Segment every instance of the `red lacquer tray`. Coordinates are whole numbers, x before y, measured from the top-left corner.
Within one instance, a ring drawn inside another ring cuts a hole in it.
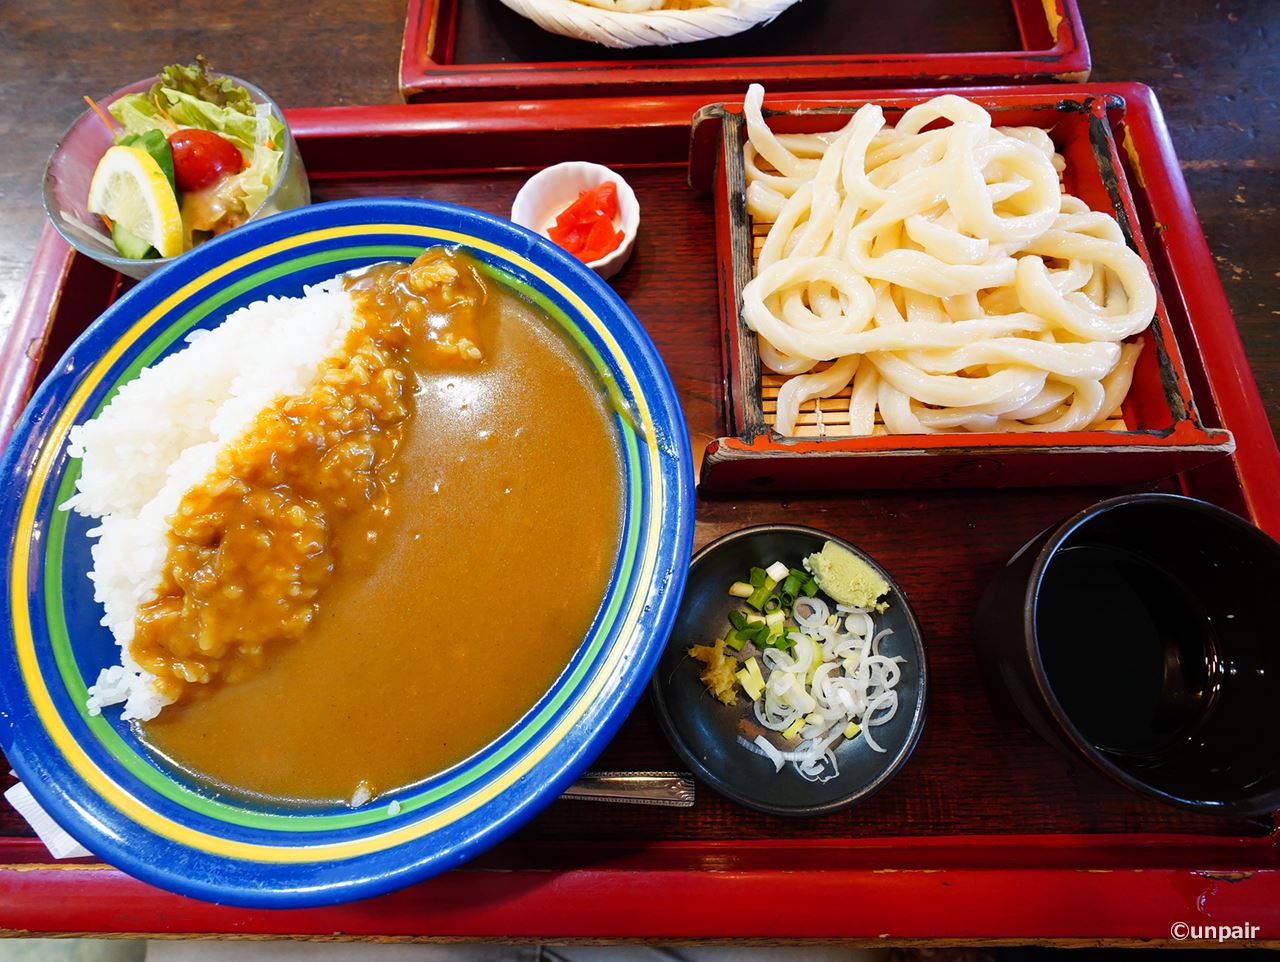
[[[669,47],[614,50],[598,44],[551,34],[494,0],[409,0],[401,58],[401,89],[409,100],[530,99],[595,96],[603,97],[742,90],[750,81],[762,82],[772,91],[887,87],[897,85],[957,86],[977,83],[1075,81],[1087,80],[1090,68],[1089,53],[1076,0],[903,0],[893,3],[871,3],[860,0],[802,0],[770,24],[733,37]]]
[[[1039,741],[1016,719],[997,714],[983,688],[970,637],[977,594],[1014,551],[1048,524],[1130,486],[1011,491],[922,490],[813,496],[700,496],[697,544],[747,524],[776,520],[818,525],[850,539],[880,559],[914,600],[931,662],[930,720],[910,763],[882,793],[850,810],[812,819],[783,819],[741,809],[702,787],[695,807],[682,810],[558,801],[507,842],[462,869],[387,897],[328,909],[274,912],[220,908],[160,892],[93,861],[53,863],[8,807],[0,811],[0,933],[174,933],[315,935],[332,938],[727,939],[1082,941],[1172,940],[1174,923],[1260,926],[1254,940],[1280,940],[1280,836],[1272,820],[1217,819],[1168,808],[1119,788]],[[652,334],[680,392],[696,450],[725,430],[713,204],[686,185],[689,120],[705,98],[684,96],[636,103],[620,125],[620,104],[601,100],[298,110],[289,114],[319,200],[374,195],[425,196],[503,213],[531,167],[584,156],[624,168],[644,211],[635,255],[614,284]],[[1276,449],[1153,98],[1136,84],[1051,89],[1124,98],[1134,200],[1145,220],[1162,225],[1163,270],[1183,277],[1176,314],[1193,322],[1176,332],[1196,396],[1238,439],[1233,456],[1152,487],[1185,491],[1226,505],[1280,534]],[[121,289],[118,276],[68,252],[50,233],[43,242],[0,367],[0,418],[9,426],[34,379]],[[644,701],[595,764],[605,770],[668,770],[680,767]]]

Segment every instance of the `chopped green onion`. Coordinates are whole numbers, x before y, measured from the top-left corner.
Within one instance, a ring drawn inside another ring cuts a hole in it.
[[[744,663],[744,667],[737,672],[736,676],[745,690],[753,700],[758,699],[764,691],[765,682],[757,661],[753,656]]]
[[[796,635],[787,632],[775,642],[773,647],[783,650],[789,650],[795,646],[798,639]]]
[[[731,596],[739,598],[745,598],[750,596],[754,589],[754,586],[744,582],[739,581],[732,584],[728,592]]]
[[[764,602],[763,610],[770,614],[778,612],[782,605],[782,599],[776,594],[770,594]]]
[[[756,567],[751,567],[749,575],[749,582],[755,588],[763,586],[766,581],[767,575],[763,568]]]
[[[789,575],[789,568],[780,561],[776,561],[766,569],[766,574],[776,582],[780,581]]]
[[[736,676],[743,688],[753,701],[758,699],[765,689],[763,683],[758,683],[749,670],[744,668],[736,672]]]
[[[794,568],[790,568],[789,571],[790,576],[797,578],[802,584],[811,577],[808,572],[801,569]]]
[[[782,625],[784,623],[786,616],[784,612],[778,611],[774,611],[766,616],[765,621],[770,627]]]
[[[732,631],[725,637],[725,645],[735,651],[741,651],[745,644],[744,638],[736,631]]]
[[[750,597],[746,599],[747,604],[751,607],[759,611],[763,608],[766,602],[771,596],[771,590],[763,585],[761,585],[754,590]]]
[[[728,614],[728,619],[734,629],[740,630],[746,627],[747,623],[747,619],[742,611],[738,610],[733,610]]]
[[[803,586],[804,593],[806,597],[815,597],[818,592],[818,585],[815,579],[809,578]]]
[[[763,623],[765,621],[765,617],[757,612],[745,611],[744,612],[745,621],[749,624]]]

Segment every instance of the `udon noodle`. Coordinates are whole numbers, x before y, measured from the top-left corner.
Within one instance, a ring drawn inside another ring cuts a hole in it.
[[[986,109],[952,94],[907,109],[895,127],[887,127],[880,106],[864,104],[837,133],[775,135],[762,119],[763,87],[753,84],[744,101],[749,140],[745,148],[748,210],[755,219],[773,222],[759,255],[756,277],[743,289],[743,320],[758,334],[761,359],[768,369],[789,377],[779,391],[775,428],[782,435],[793,435],[801,404],[850,389],[850,434],[873,434],[877,409],[888,433],[972,431],[1065,431],[1095,429],[1117,409],[1128,392],[1141,343],[1124,341],[1147,328],[1157,307],[1154,286],[1143,260],[1128,248],[1116,220],[1063,191],[1058,177],[1064,165],[1046,131],[1036,127],[995,127]]]

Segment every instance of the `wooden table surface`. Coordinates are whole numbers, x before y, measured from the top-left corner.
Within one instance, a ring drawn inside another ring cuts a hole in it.
[[[335,0],[320,0],[294,5],[288,21],[269,25],[261,19],[262,4],[238,0],[196,6],[149,0],[33,0],[0,4],[0,298],[0,332],[12,319],[44,220],[39,194],[41,172],[52,143],[82,109],[82,94],[103,94],[202,50],[215,64],[257,82],[285,107],[398,102],[397,64],[405,10],[403,0],[368,0],[357,7]],[[1280,434],[1280,236],[1275,229],[1277,167],[1280,162],[1280,5],[1272,0],[1169,0],[1154,7],[1125,0],[1079,0],[1098,80],[1136,80],[1155,87],[1274,428]]]

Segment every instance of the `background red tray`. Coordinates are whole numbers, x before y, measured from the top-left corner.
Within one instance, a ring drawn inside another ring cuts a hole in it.
[[[529,99],[739,90],[752,81],[762,82],[772,91],[1016,82],[1083,81],[1089,76],[1090,57],[1076,0],[898,0],[892,3],[869,3],[858,0],[803,0],[770,24],[733,37],[673,47],[618,50],[549,33],[494,0],[409,0],[401,58],[401,89],[408,100]]]
[[[825,527],[868,549],[892,571],[918,611],[933,673],[929,724],[910,763],[886,790],[852,810],[803,821],[770,817],[737,807],[704,788],[687,811],[558,801],[513,838],[463,869],[389,896],[321,911],[247,912],[170,896],[93,862],[51,863],[14,813],[0,810],[0,931],[545,938],[750,939],[754,938],[992,940],[1168,940],[1174,922],[1260,925],[1259,940],[1280,940],[1280,835],[1274,822],[1211,818],[1168,808],[1120,789],[1038,741],[1018,720],[996,714],[982,687],[970,637],[977,594],[1016,549],[1045,526],[1094,501],[1129,487],[1021,491],[906,491],[812,497],[702,497],[698,507],[697,544],[750,523],[785,520]],[[615,285],[651,333],[671,372],[698,450],[724,427],[712,203],[685,183],[689,119],[705,98],[675,97],[633,105],[627,125],[617,124],[621,104],[605,100],[301,110],[290,113],[319,200],[372,195],[428,196],[504,213],[529,168],[584,155],[626,168],[644,211],[637,250]],[[1120,96],[1145,123],[1130,132],[1144,175],[1138,208],[1169,228],[1168,269],[1189,281],[1180,291],[1195,328],[1178,332],[1185,358],[1202,358],[1197,394],[1234,433],[1240,446],[1219,472],[1198,471],[1164,485],[1226,504],[1280,534],[1275,482],[1280,462],[1151,93],[1135,85],[1089,85],[1074,92]],[[12,336],[0,356],[0,415],[8,425],[38,372],[121,291],[119,278],[45,236]],[[604,769],[661,770],[679,767],[644,701],[596,763]],[[811,913],[786,894],[803,889],[817,904]]]

